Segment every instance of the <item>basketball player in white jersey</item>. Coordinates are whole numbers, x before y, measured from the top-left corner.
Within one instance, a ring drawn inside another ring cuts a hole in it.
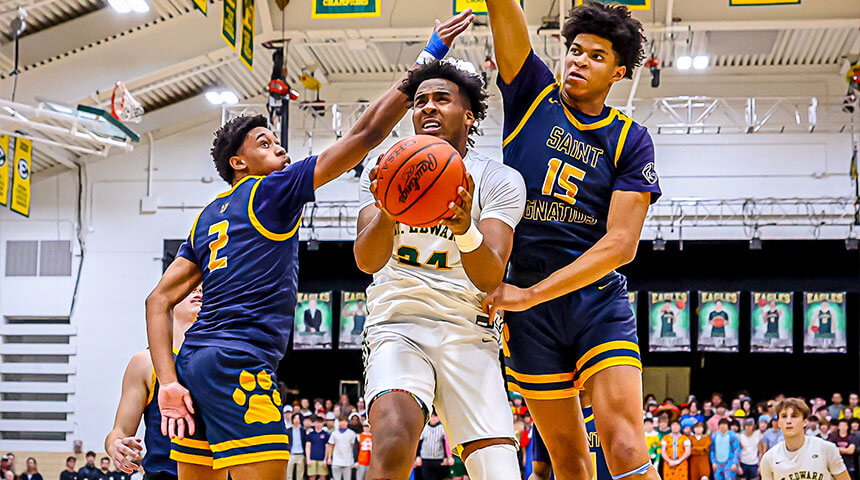
[[[850,476],[836,445],[824,439],[805,435],[806,424],[810,414],[810,409],[803,400],[796,398],[788,398],[776,405],[776,412],[780,429],[784,435],[784,441],[779,443],[764,454],[761,461],[761,476],[763,480],[850,480]]]
[[[405,479],[409,476],[419,436],[434,405],[456,453],[462,458],[471,478],[478,480],[519,480],[512,417],[499,364],[499,328],[481,311],[481,298],[501,283],[511,249],[514,230],[524,211],[525,185],[517,171],[472,151],[469,135],[477,132],[477,122],[485,117],[487,95],[481,77],[459,67],[454,61],[431,62],[413,70],[400,88],[412,102],[414,132],[444,138],[462,155],[468,175],[467,188],[460,188],[461,206],[449,204],[454,216],[431,228],[415,228],[397,223],[376,201],[376,168],[367,168],[361,180],[360,209],[355,247],[357,265],[375,277],[368,289],[368,315],[364,334],[366,397],[375,440],[368,479]]]

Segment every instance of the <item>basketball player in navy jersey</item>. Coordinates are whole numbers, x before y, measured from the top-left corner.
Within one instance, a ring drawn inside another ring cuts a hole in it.
[[[135,437],[142,416],[146,427],[143,442],[146,447],[146,454],[141,463],[145,472],[145,480],[169,480],[177,478],[176,462],[170,459],[170,438],[161,434],[161,416],[157,400],[158,383],[148,348],[133,355],[128,364],[123,379],[121,398],[117,410],[113,429],[107,436],[105,443],[105,450],[111,457],[116,469],[129,474],[138,469],[138,465],[130,460],[139,460],[142,449],[139,438]],[[178,353],[184,339],[185,332],[194,322],[202,304],[202,289],[198,287],[173,309],[172,337],[174,354]]]
[[[654,164],[654,147],[646,129],[604,103],[612,84],[630,76],[643,57],[642,27],[625,8],[593,3],[575,8],[561,30],[567,46],[562,84],[556,84],[553,72],[533,53],[522,9],[516,0],[487,0],[504,108],[503,162],[521,172],[528,190],[525,214],[516,230],[507,281],[484,299],[484,307],[491,316],[498,310],[506,311],[504,334],[508,387],[523,394],[551,455],[556,476],[562,480],[590,478],[592,474],[578,392],[586,389],[591,395],[596,425],[613,479],[658,479],[647,452],[641,416],[642,394],[641,366],[635,323],[627,298],[626,279],[614,269],[633,260],[648,207],[661,195]]]
[[[285,354],[296,307],[298,232],[303,205],[314,200],[314,191],[357,165],[371,150],[384,140],[410,105],[398,81],[366,110],[347,134],[318,155],[293,164],[262,116],[234,118],[217,131],[211,154],[219,174],[231,187],[204,208],[191,228],[191,233],[146,302],[148,336],[155,369],[160,382],[158,401],[162,415],[162,432],[172,438],[171,457],[178,462],[179,478],[205,479],[246,478],[284,479],[290,449],[274,372]],[[170,350],[169,311],[202,280],[204,299],[198,319],[186,334],[186,339],[175,362]],[[443,23],[437,21],[438,36],[456,25],[461,33],[472,21],[471,9]]]

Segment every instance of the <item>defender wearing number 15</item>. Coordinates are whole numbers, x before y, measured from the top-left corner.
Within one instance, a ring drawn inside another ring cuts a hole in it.
[[[596,427],[613,479],[658,479],[657,472],[651,467],[641,420],[642,379],[635,320],[629,306],[625,277],[614,270],[634,258],[648,206],[660,196],[652,142],[645,128],[604,103],[612,84],[629,77],[642,60],[642,26],[625,8],[592,3],[573,9],[562,30],[567,46],[562,82],[557,84],[552,71],[531,51],[528,29],[518,0],[487,0],[504,109],[503,162],[522,173],[528,195],[523,219],[516,228],[506,281],[482,301],[491,318],[498,310],[506,311],[503,335],[508,388],[522,393],[549,451],[555,474],[560,480],[580,480],[593,477],[578,393],[585,390],[590,395]]]

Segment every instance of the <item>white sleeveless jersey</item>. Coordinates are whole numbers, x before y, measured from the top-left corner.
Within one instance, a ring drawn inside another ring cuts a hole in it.
[[[417,228],[397,223],[395,227],[393,251],[390,259],[382,269],[374,274],[374,282],[367,288],[368,326],[406,318],[410,316],[475,324],[477,316],[481,314],[481,301],[484,295],[469,279],[462,265],[459,251],[450,230],[444,226]],[[524,181],[516,170],[469,150],[463,162],[475,183],[471,215],[476,225],[483,219],[495,218],[514,228],[522,217],[526,194]],[[360,181],[360,209],[373,205],[374,200],[370,190],[369,172],[376,162],[372,161],[365,168]]]
[[[786,449],[785,442],[781,442],[772,448],[761,458],[761,470],[762,480],[832,480],[833,476],[846,471],[846,467],[836,445],[826,440],[816,437],[806,436],[804,445],[799,450],[792,452]]]

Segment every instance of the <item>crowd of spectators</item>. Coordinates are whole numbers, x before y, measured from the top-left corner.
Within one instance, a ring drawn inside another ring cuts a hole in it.
[[[650,394],[645,399],[643,418],[646,440],[651,458],[665,480],[755,480],[759,478],[759,466],[763,454],[783,440],[774,411],[776,406],[785,396],[779,395],[772,399],[756,403],[743,391],[734,398],[726,399],[719,392],[702,401],[692,396],[679,405],[669,397],[661,404]],[[821,397],[806,401],[813,413],[808,422],[806,435],[823,438],[837,445],[853,480],[858,480],[857,468],[860,451],[860,398],[855,392],[849,395],[847,404],[843,404],[843,395],[834,392],[829,403]]]

